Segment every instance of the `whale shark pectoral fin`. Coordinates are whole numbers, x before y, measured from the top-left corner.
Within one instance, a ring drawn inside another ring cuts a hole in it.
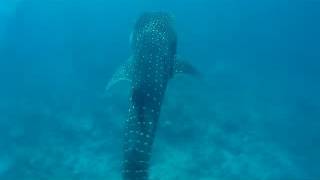
[[[187,74],[191,75],[195,77],[199,77],[200,75],[199,71],[191,64],[186,61],[182,60],[178,58],[175,60],[174,69],[174,75],[179,74]]]
[[[127,62],[118,68],[117,70],[113,75],[111,79],[108,83],[105,89],[107,91],[116,84],[121,81],[127,81],[131,82],[132,74],[132,70],[133,62],[131,57]]]

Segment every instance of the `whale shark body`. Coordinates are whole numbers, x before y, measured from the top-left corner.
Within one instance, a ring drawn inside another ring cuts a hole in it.
[[[136,22],[131,38],[132,54],[128,61],[118,69],[107,86],[108,89],[120,80],[127,80],[131,82],[131,92],[129,102],[129,113],[128,118],[125,123],[123,151],[123,164],[122,175],[124,180],[149,180],[149,167],[153,144],[161,109],[162,102],[164,97],[168,82],[176,73],[184,73],[196,75],[197,71],[189,64],[179,59],[176,53],[177,47],[177,36],[173,24],[172,18],[169,14],[161,12],[150,12],[142,15]]]

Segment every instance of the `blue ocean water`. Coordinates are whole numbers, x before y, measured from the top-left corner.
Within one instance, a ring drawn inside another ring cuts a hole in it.
[[[115,70],[129,58],[130,52],[129,36],[139,15],[149,11],[164,11],[174,15],[178,38],[178,54],[194,65],[203,74],[201,80],[186,76],[178,76],[170,81],[165,97],[153,150],[150,175],[152,180],[295,180],[320,180],[320,82],[320,10],[320,0],[273,0],[253,1],[227,0],[223,1],[201,0],[134,0],[90,0],[0,0],[0,180],[62,180],[79,179],[84,180],[121,179],[122,141],[123,124],[127,116],[129,91],[127,83],[119,84],[106,94],[105,87]]]

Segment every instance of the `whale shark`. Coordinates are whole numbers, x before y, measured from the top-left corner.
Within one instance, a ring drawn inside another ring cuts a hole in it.
[[[176,74],[188,74],[196,76],[200,73],[190,64],[180,58],[177,54],[177,34],[175,29],[172,15],[164,12],[146,12],[139,17],[134,26],[130,39],[132,53],[128,61],[121,66],[113,75],[106,88],[107,90],[119,81],[125,80],[131,82],[130,91],[128,117],[125,122],[124,132],[122,174],[123,180],[149,180],[149,173],[150,161],[152,153],[152,149],[163,100],[168,83]]]

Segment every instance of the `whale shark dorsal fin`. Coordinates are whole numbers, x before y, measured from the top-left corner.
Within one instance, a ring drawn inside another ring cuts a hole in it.
[[[184,60],[179,57],[176,57],[174,65],[174,75],[179,74],[186,74],[191,75],[195,77],[199,77],[200,75],[199,71],[191,64],[188,62]]]
[[[133,59],[134,58],[130,57],[127,62],[118,68],[116,72],[113,75],[111,79],[108,83],[106,87],[106,91],[107,91],[116,84],[121,81],[127,81],[131,82],[133,66]]]

